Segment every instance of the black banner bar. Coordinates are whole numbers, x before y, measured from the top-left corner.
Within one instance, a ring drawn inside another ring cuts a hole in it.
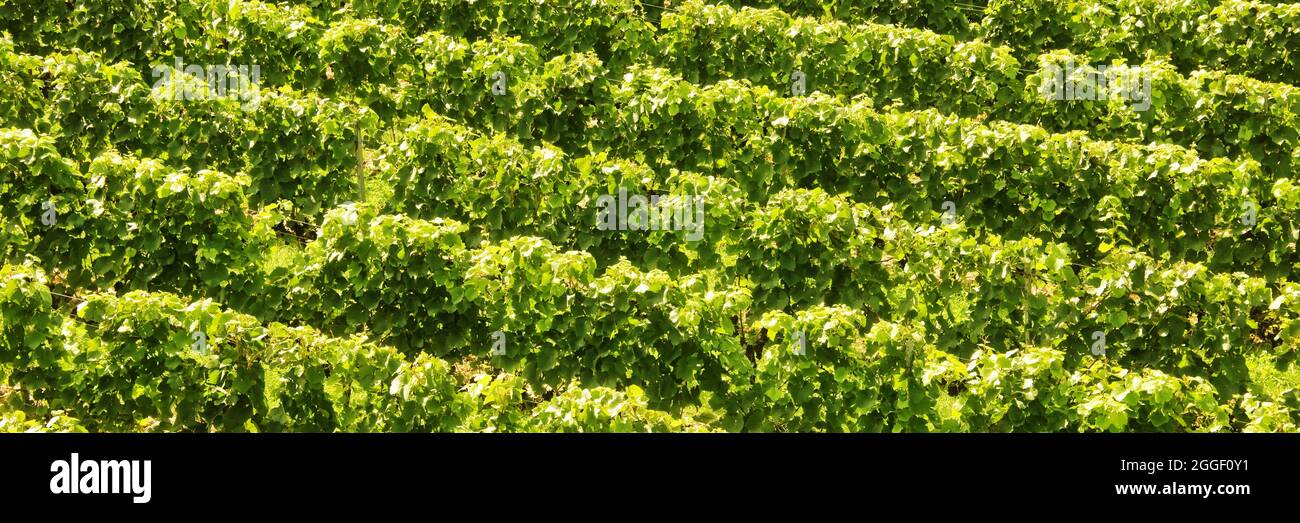
[[[729,504],[730,492],[747,493],[766,504],[804,505],[809,500],[849,499],[885,503],[920,501],[944,505],[1006,498],[1097,507],[1128,506],[1194,510],[1216,507],[1293,507],[1297,494],[1300,438],[1290,435],[1045,434],[659,435],[195,434],[25,434],[0,436],[1,500],[31,508],[88,508],[136,513],[204,506],[292,507],[292,513],[327,512],[343,507],[424,502],[516,504],[532,499],[561,512],[564,504],[632,496],[700,496],[699,503]],[[672,510],[652,504],[643,510]]]

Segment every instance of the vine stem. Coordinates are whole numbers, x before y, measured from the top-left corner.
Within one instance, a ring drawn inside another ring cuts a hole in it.
[[[358,198],[358,203],[366,203],[366,187],[364,167],[364,146],[361,120],[358,119],[356,125],[356,165],[355,170]]]

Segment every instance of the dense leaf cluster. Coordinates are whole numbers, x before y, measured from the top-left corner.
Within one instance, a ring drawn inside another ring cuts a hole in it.
[[[658,5],[630,1],[414,0],[393,2],[148,0],[63,3],[0,0],[0,187],[0,430],[315,431],[1295,431],[1300,420],[1300,396],[1293,390],[1268,398],[1253,382],[1247,359],[1262,357],[1286,370],[1300,354],[1299,193],[1292,168],[1300,159],[1300,93],[1294,63],[1296,5],[1241,1],[1085,0],[1065,2],[808,2],[795,0]],[[1132,100],[1046,100],[1040,92],[1053,65],[1076,62],[1081,76],[1110,61],[1142,66],[1152,77],[1151,108],[1137,111]],[[653,211],[671,214],[697,195],[704,203],[702,229],[598,230],[599,200],[621,192],[654,197]],[[191,64],[260,65],[259,83],[242,97],[177,97],[206,84],[172,60]]]

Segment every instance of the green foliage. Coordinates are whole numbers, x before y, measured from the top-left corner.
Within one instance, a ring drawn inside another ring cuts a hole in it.
[[[1296,5],[1242,0],[1111,0],[946,2],[698,2],[459,0],[350,1],[164,0],[54,4],[0,0],[0,256],[0,431],[486,431],[490,432],[827,431],[1296,431],[1300,418],[1296,384],[1258,385],[1260,364],[1291,370],[1300,352],[1300,224],[1294,165],[1300,165]],[[1051,100],[1042,93],[1053,67],[1072,61],[1083,79],[1105,66],[1140,66],[1152,82],[1150,109],[1127,99]],[[644,196],[646,216],[701,212],[699,229],[653,225],[619,201],[621,229],[599,228],[609,201]],[[259,66],[256,85],[223,96],[211,89],[211,67]]]
[[[880,322],[866,329],[867,320],[861,313],[842,306],[819,306],[800,311],[794,316],[783,313],[767,313],[754,326],[765,329],[771,341],[756,364],[757,376],[754,387],[756,411],[746,418],[746,429],[805,431],[817,430],[891,432],[927,430],[936,420],[935,407],[939,391],[924,370],[936,353],[928,344],[924,334],[899,324]]]
[[[44,404],[75,413],[89,430],[310,430],[385,431],[448,430],[456,428],[472,407],[459,392],[447,363],[425,355],[407,360],[398,352],[357,339],[324,338],[313,329],[263,325],[249,316],[225,309],[210,301],[188,303],[171,294],[134,291],[121,296],[90,295],[66,316],[50,308],[50,296],[38,274],[19,266],[5,266],[4,333],[6,341],[26,337],[24,346],[5,342],[2,361],[12,369],[14,382]],[[28,326],[13,321],[18,314],[29,314]],[[41,315],[59,319],[47,326]]]
[[[851,23],[867,22],[928,29],[940,34],[948,34],[965,39],[973,35],[972,20],[978,23],[978,16],[972,16],[971,10],[985,5],[988,0],[974,0],[957,5],[947,0],[862,0],[855,1],[833,0],[743,0],[734,3],[762,8],[773,7],[788,13],[840,20]]]
[[[647,409],[645,395],[636,385],[623,392],[606,388],[585,389],[570,387],[558,392],[554,398],[537,406],[524,429],[531,432],[707,432],[708,428],[689,419],[678,419],[666,413]]]
[[[1168,57],[1185,73],[1198,68],[1220,69],[1269,81],[1293,84],[1300,83],[1300,71],[1294,51],[1300,34],[1296,21],[1300,16],[1300,5],[1249,0],[1209,1],[1204,0],[989,0],[980,31],[989,41],[1010,46],[1022,57],[1046,50],[1068,49],[1087,56],[1090,60],[1107,62],[1116,58],[1140,62],[1150,57]]]
[[[282,305],[291,311],[291,317],[335,335],[346,335],[371,331],[392,345],[407,352],[425,351],[441,357],[466,343],[466,337],[480,325],[474,314],[463,313],[468,291],[458,285],[468,260],[461,235],[467,227],[453,220],[421,221],[402,216],[377,216],[368,208],[340,208],[329,213],[320,228],[319,239],[309,244],[303,254],[303,265],[276,275],[268,287],[281,289]]]
[[[865,94],[876,100],[898,99],[918,107],[935,107],[943,111],[974,115],[983,112],[1000,112],[1015,99],[1017,64],[1009,50],[977,41],[959,41],[948,35],[918,29],[875,24],[850,25],[841,22],[792,17],[779,10],[738,9],[691,0],[664,17],[658,43],[664,56],[658,63],[679,72],[691,83],[712,83],[727,78],[745,79],[790,95],[792,86],[791,75],[797,71],[805,74],[806,93]],[[946,11],[961,16],[961,11],[948,7]]]
[[[1096,361],[1071,369],[1060,351],[1029,347],[1002,353],[975,353],[966,371],[957,370],[957,374],[969,376],[965,386],[969,392],[961,396],[963,420],[974,430],[991,431],[1217,431],[1225,428],[1227,416],[1208,384],[1197,378],[1175,378],[1154,370],[1131,371],[1103,361]]]

